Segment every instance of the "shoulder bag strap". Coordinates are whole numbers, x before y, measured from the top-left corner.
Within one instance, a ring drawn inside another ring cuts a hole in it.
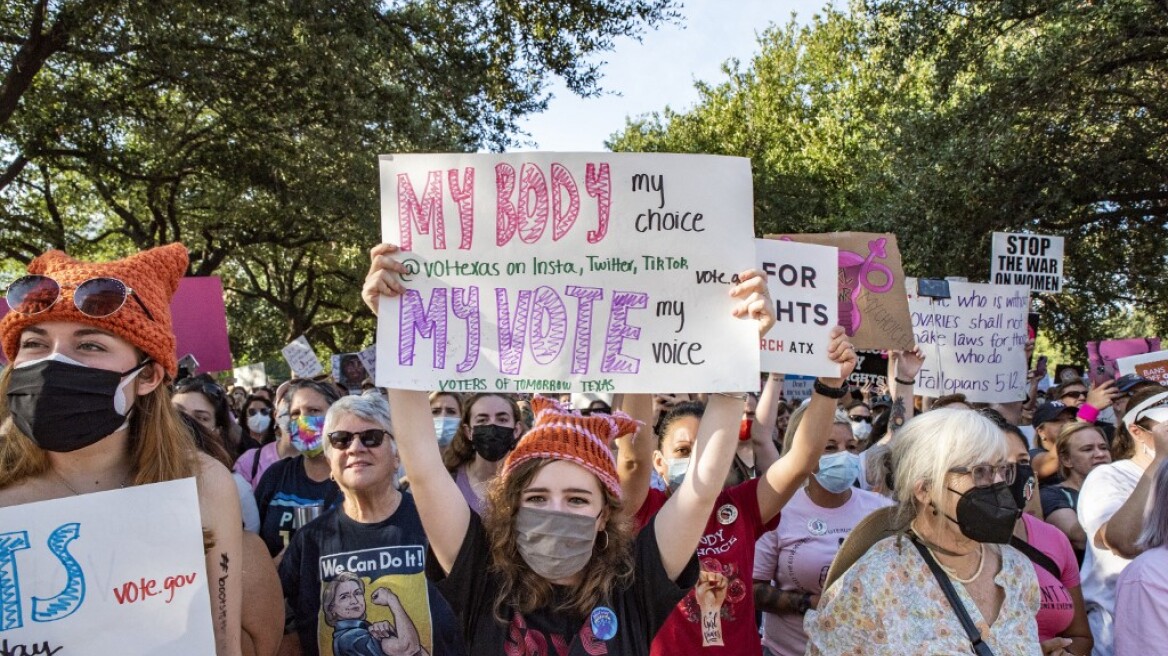
[[[926,548],[915,536],[909,533],[910,539],[934,575],[965,631],[973,647],[974,653],[978,656],[994,656],[992,651],[982,639],[964,604],[956,592],[950,579]]]
[[[1034,563],[1042,567],[1052,574],[1057,579],[1061,581],[1061,570],[1057,564],[1046,554],[1042,552],[1031,544],[1016,536],[1011,536],[1009,544],[1023,553]]]

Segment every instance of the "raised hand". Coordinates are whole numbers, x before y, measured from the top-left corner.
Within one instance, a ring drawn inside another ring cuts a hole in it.
[[[739,283],[730,289],[730,295],[740,301],[731,312],[736,317],[748,317],[758,322],[759,335],[765,335],[775,323],[774,305],[769,295],[764,274],[754,269],[749,269],[739,274]]]
[[[392,297],[404,294],[404,288],[401,283],[400,274],[406,273],[405,266],[393,256],[400,250],[397,245],[384,243],[373,247],[370,251],[371,264],[362,288],[362,299],[374,314],[378,313],[379,297],[383,295]]]

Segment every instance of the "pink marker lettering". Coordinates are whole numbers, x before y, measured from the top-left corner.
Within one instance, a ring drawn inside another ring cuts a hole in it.
[[[549,215],[548,192],[547,184],[544,174],[537,165],[530,163],[524,163],[521,168],[519,182],[519,196],[522,209],[520,216],[519,236],[522,241],[529,244],[536,243],[540,238],[545,230]]]
[[[580,197],[577,185],[569,170],[564,166],[558,163],[552,163],[551,168],[552,189],[551,196],[552,204],[553,240],[558,241],[568,233],[578,217],[580,208]],[[563,196],[566,192],[568,199],[568,205],[566,210],[563,206]]]
[[[429,171],[422,199],[420,203],[407,174],[403,173],[397,175],[398,189],[397,193],[399,218],[400,245],[403,250],[412,250],[412,228],[416,227],[419,234],[428,234],[433,226],[434,249],[446,249],[444,225],[441,178],[441,171]]]
[[[511,199],[516,187],[517,176],[513,167],[505,163],[500,163],[495,166],[496,180],[496,187],[497,227],[496,242],[498,246],[504,246],[514,237],[519,225],[518,211]]]
[[[592,244],[598,243],[605,237],[609,222],[612,188],[611,176],[609,164],[603,163],[598,166],[593,163],[588,163],[586,167],[585,181],[587,193],[597,199],[598,229],[588,232],[587,237],[588,242]]]
[[[474,167],[465,167],[463,171],[463,182],[460,186],[457,169],[449,169],[448,174],[448,183],[452,199],[456,202],[458,207],[461,235],[459,248],[464,251],[471,248],[473,240],[474,200]]]

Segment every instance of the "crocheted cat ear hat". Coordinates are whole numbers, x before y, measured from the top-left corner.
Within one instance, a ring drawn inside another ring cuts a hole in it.
[[[25,314],[10,310],[0,322],[0,343],[7,359],[11,362],[18,352],[20,335],[26,327],[47,322],[77,322],[110,332],[140,349],[152,360],[162,365],[171,379],[177,375],[176,341],[172,325],[170,303],[188,266],[187,249],[179,242],[136,253],[126,259],[99,263],[81,262],[56,249],[36,257],[28,266],[28,273],[47,276],[57,282],[61,290],[56,302],[43,311],[33,314]],[[149,318],[134,298],[128,298],[118,310],[106,317],[97,318],[88,316],[76,308],[73,301],[73,293],[78,285],[91,278],[114,278],[125,284],[148,310],[153,319]]]
[[[595,414],[585,417],[563,406],[555,400],[536,395],[531,403],[535,418],[533,428],[526,433],[506,459],[501,475],[507,477],[519,463],[534,459],[567,460],[580,465],[595,475],[616,499],[622,496],[616,468],[616,461],[609,444],[614,438],[635,433],[643,424],[632,419],[622,412],[617,412],[610,416]]]

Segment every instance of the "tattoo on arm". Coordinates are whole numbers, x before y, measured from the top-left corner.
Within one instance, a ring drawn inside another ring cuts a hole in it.
[[[889,427],[890,431],[894,431],[900,428],[905,422],[905,417],[906,411],[903,398],[898,398],[894,401],[890,416]]]
[[[219,627],[223,635],[226,635],[227,623],[227,593],[226,588],[229,566],[229,556],[225,553],[221,553],[221,557],[219,565],[221,574],[218,580],[218,606],[217,611]]]

